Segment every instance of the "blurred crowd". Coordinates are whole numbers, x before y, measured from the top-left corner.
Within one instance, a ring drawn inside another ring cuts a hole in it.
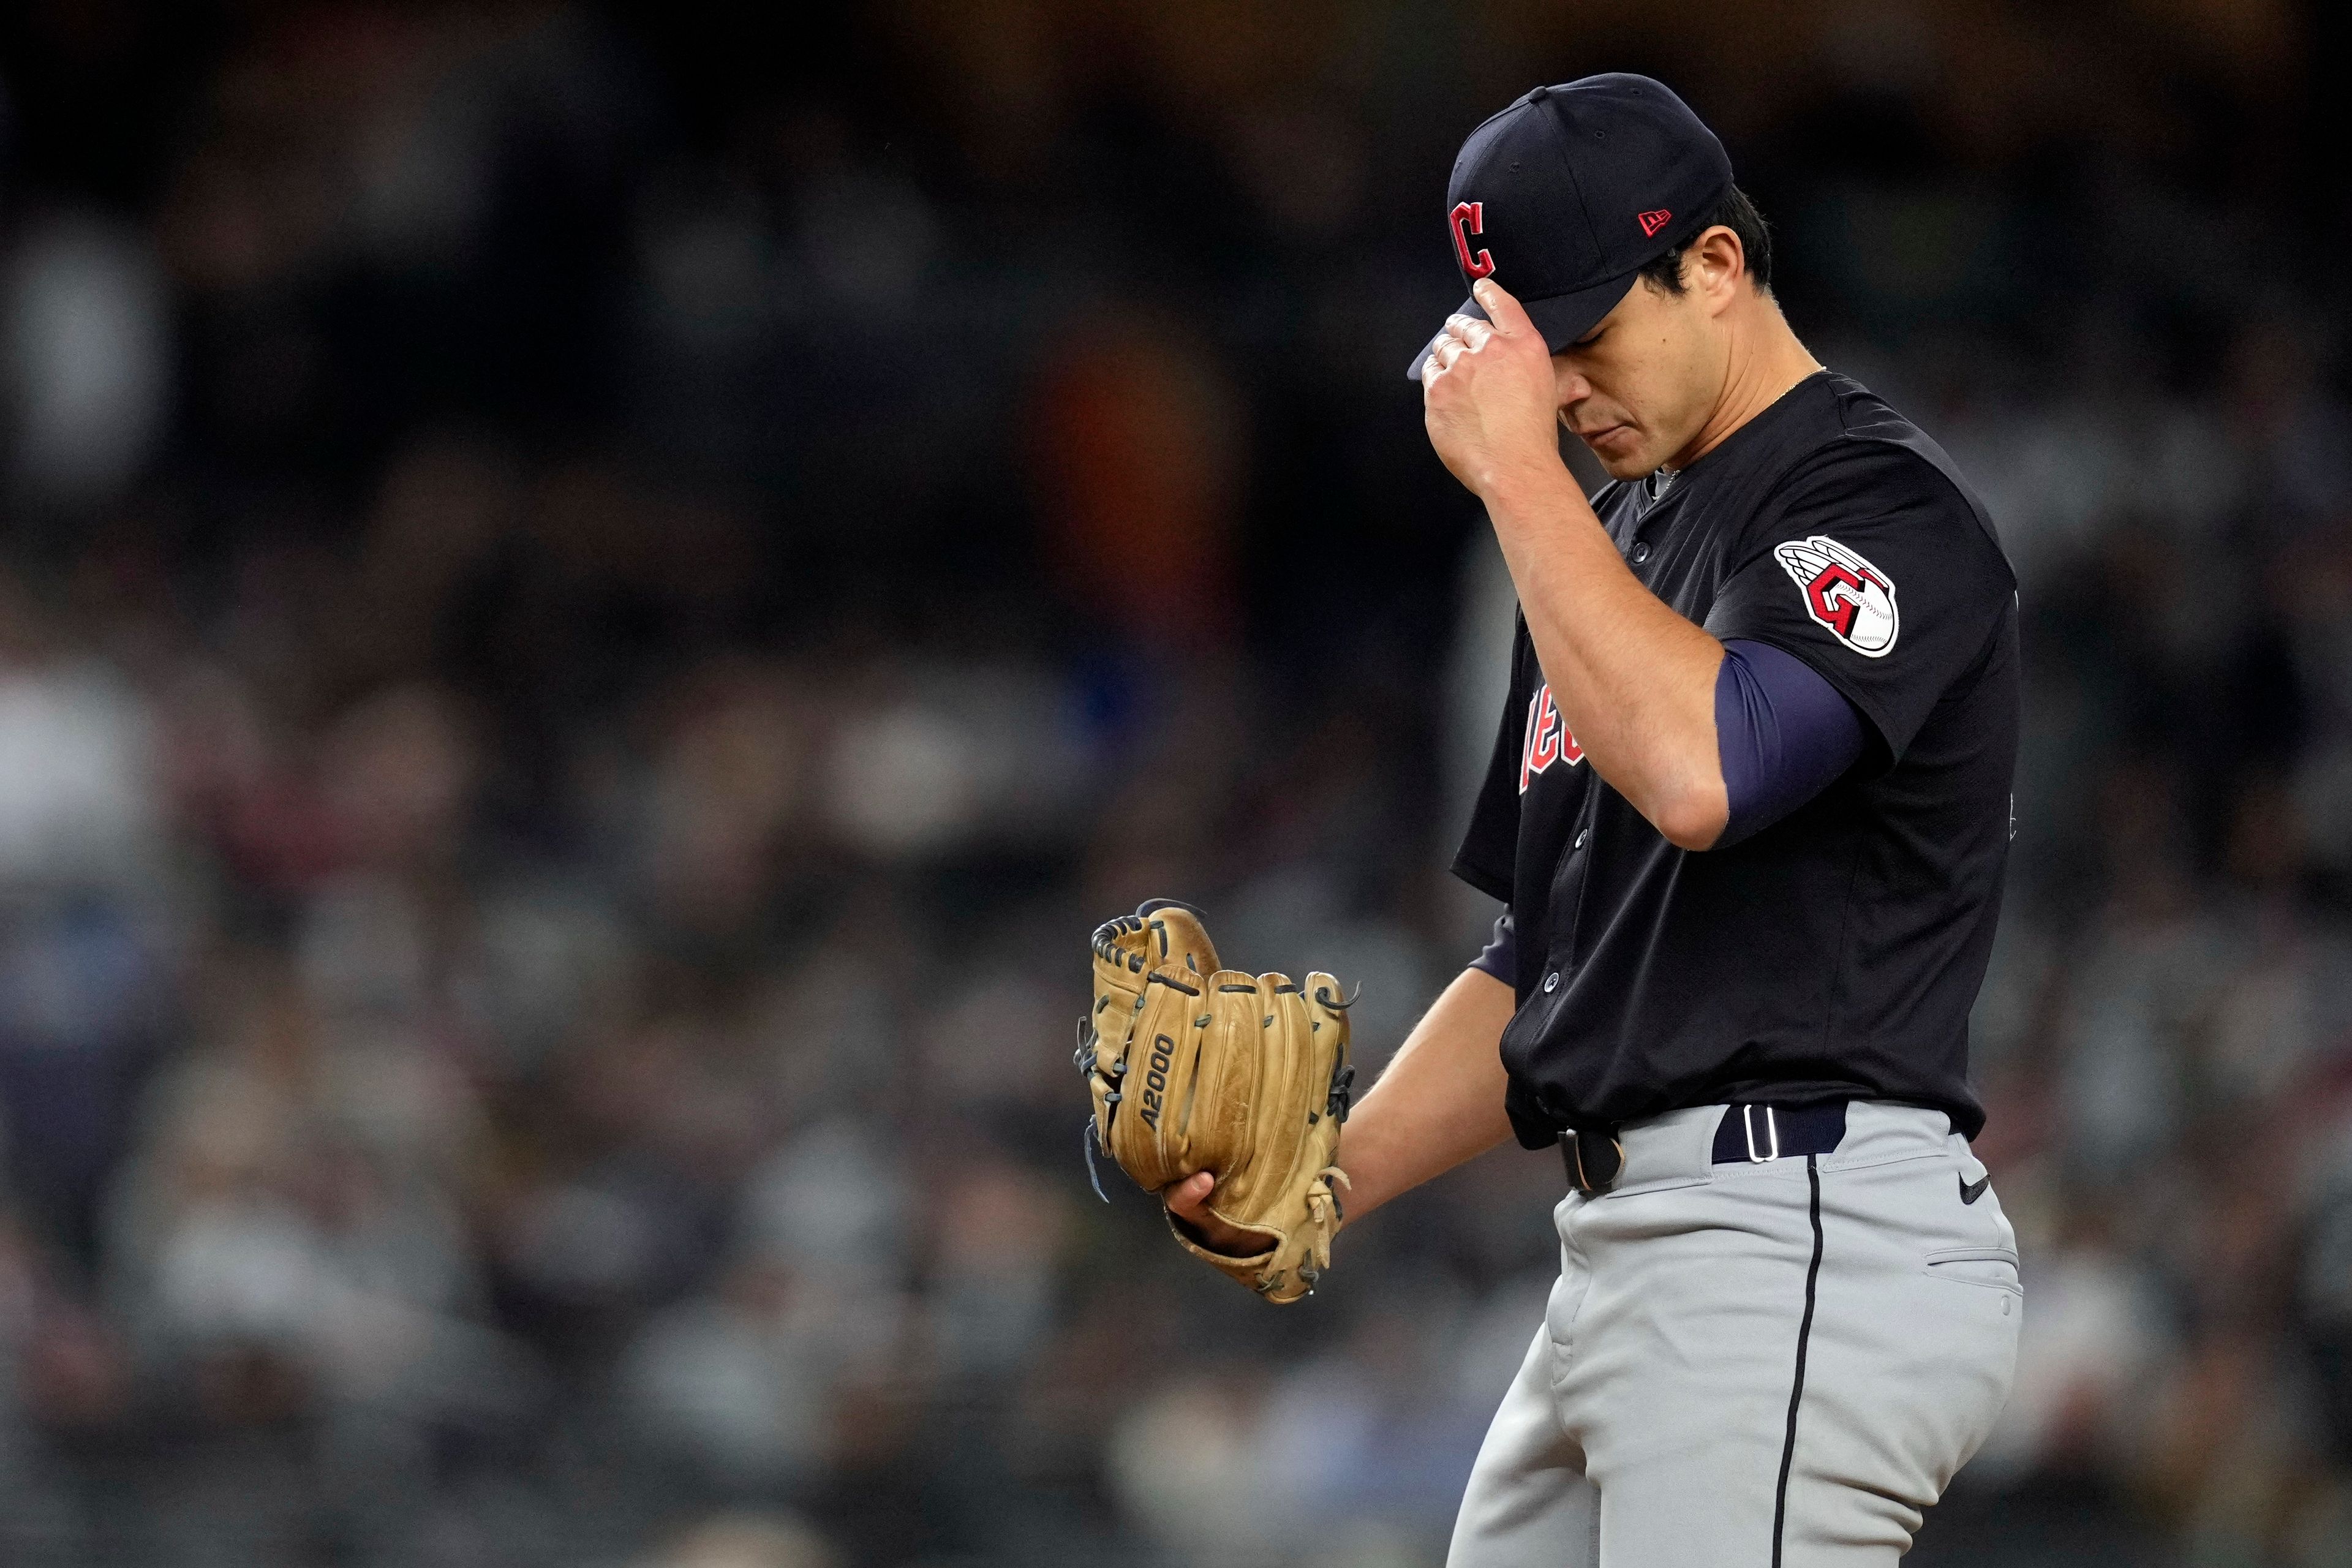
[[[1780,291],[1801,336],[1937,433],[1987,496],[2023,582],[2030,696],[2007,914],[1974,1034],[1990,1163],[2025,1248],[2025,1348],[2003,1427],[1922,1535],[1920,1563],[2352,1564],[2352,444],[2331,83],[2352,53],[2328,8],[2247,0],[1662,4],[1610,23],[1524,3],[898,1],[776,43],[754,22],[622,5],[33,2],[0,26],[0,1558],[27,1564],[610,1564],[651,1568],[1399,1568],[1438,1562],[1463,1477],[1556,1272],[1556,1161],[1500,1150],[1348,1233],[1323,1292],[1275,1311],[1179,1255],[1143,1194],[1087,1186],[1069,1045],[1092,924],[1155,894],[1199,900],[1237,961],[1363,980],[1357,1051],[1372,1070],[1476,946],[1493,907],[1443,875],[1501,703],[1511,589],[1480,518],[1428,454],[1402,364],[1457,296],[1437,205],[1459,136],[1529,83],[1611,68],[1657,71],[1714,121],[1779,233]]]

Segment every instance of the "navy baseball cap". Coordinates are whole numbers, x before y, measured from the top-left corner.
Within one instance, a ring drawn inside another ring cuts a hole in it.
[[[1533,89],[1472,132],[1456,157],[1448,190],[1450,240],[1466,287],[1487,276],[1517,298],[1554,353],[1583,336],[1623,298],[1640,268],[1696,235],[1702,218],[1732,186],[1731,164],[1717,138],[1672,90],[1646,76],[1611,72]],[[1425,345],[1407,371],[1415,381],[1430,350]],[[1475,298],[1465,301],[1460,313],[1485,318]]]

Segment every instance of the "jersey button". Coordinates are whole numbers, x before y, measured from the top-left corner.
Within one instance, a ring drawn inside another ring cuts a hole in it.
[[[1649,544],[1643,541],[1636,541],[1631,552],[1631,559],[1636,563],[1645,563],[1651,552]]]
[[[1573,841],[1572,849],[1580,850],[1585,846],[1590,829],[1580,829]]]
[[[1544,981],[1542,989],[1548,994],[1556,991],[1559,978],[1559,973],[1555,971],[1549,973]]]

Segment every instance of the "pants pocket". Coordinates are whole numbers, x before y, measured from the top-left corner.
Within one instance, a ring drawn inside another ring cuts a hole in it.
[[[2002,1290],[2021,1298],[2023,1292],[2018,1257],[2013,1248],[1994,1247],[1943,1249],[1927,1254],[1925,1271],[1933,1279]]]

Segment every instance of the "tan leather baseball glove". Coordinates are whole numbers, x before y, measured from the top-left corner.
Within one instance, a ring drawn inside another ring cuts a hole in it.
[[[1255,976],[1223,968],[1195,910],[1171,900],[1153,900],[1097,928],[1092,940],[1095,1004],[1078,1029],[1077,1062],[1095,1100],[1090,1151],[1107,1153],[1139,1184],[1154,1194],[1204,1169],[1216,1177],[1207,1211],[1232,1227],[1264,1237],[1265,1247],[1244,1258],[1211,1251],[1171,1214],[1171,1228],[1185,1247],[1272,1301],[1285,1304],[1310,1292],[1329,1264],[1330,1243],[1343,1218],[1333,1185],[1347,1180],[1333,1162],[1352,1086],[1346,1002],[1331,974],[1309,973],[1303,985],[1278,973]]]

